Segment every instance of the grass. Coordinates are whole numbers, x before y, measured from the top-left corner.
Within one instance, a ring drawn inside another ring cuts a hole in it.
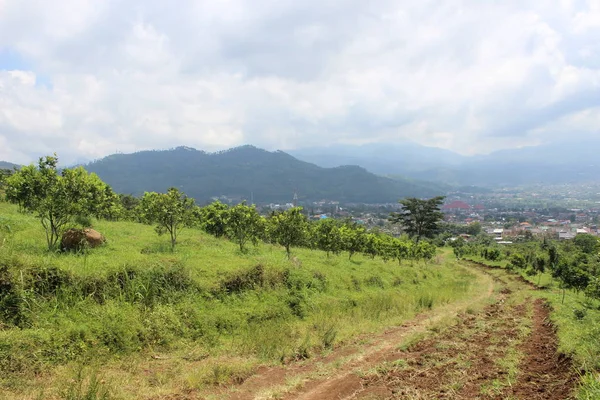
[[[80,365],[94,365],[103,382],[95,394],[96,398],[145,398],[183,390],[198,390],[204,387],[238,383],[249,377],[259,365],[282,363],[309,358],[350,341],[357,336],[399,324],[420,312],[467,298],[474,291],[475,276],[451,262],[405,265],[355,255],[351,261],[346,255],[326,257],[324,252],[293,248],[294,261],[288,261],[284,249],[264,243],[244,254],[240,253],[235,244],[192,229],[182,231],[175,253],[170,251],[167,238],[157,236],[152,227],[130,222],[95,221],[94,227],[108,238],[108,245],[80,254],[60,254],[47,252],[41,224],[32,217],[20,214],[14,206],[0,203],[0,300],[3,312],[0,316],[0,398],[32,398],[43,389],[44,398],[68,398],[62,388],[69,383]],[[85,378],[76,398],[90,398],[85,390],[95,381]]]

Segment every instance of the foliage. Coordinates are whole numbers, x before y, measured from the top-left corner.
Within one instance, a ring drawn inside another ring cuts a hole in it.
[[[39,243],[44,234],[32,216],[18,213],[16,205],[0,204],[0,215],[12,228],[10,239],[0,250],[2,294],[0,341],[0,397],[13,398],[36,396],[14,395],[12,390],[34,392],[46,383],[62,388],[74,376],[67,371],[91,360],[100,368],[98,376],[107,380],[106,387],[114,398],[135,398],[137,383],[129,385],[111,384],[117,373],[130,383],[138,377],[138,362],[147,362],[148,355],[165,356],[160,362],[167,370],[170,359],[177,362],[177,373],[196,374],[200,363],[191,360],[208,358],[209,364],[223,355],[229,363],[241,358],[270,363],[305,358],[362,334],[368,334],[403,322],[424,304],[422,298],[428,298],[433,306],[467,298],[477,291],[472,284],[474,277],[449,264],[395,265],[355,253],[351,261],[346,257],[326,257],[325,252],[298,247],[291,251],[302,263],[296,266],[283,260],[277,247],[259,243],[254,252],[239,253],[237,244],[219,239],[193,228],[182,230],[178,240],[178,251],[172,254],[142,251],[160,243],[152,227],[134,222],[97,220],[94,226],[113,239],[105,246],[84,256],[75,254],[47,254]],[[168,391],[164,384],[154,382],[149,396]],[[45,398],[61,398],[54,392],[46,391]],[[86,376],[82,393],[88,393]]]
[[[339,222],[330,218],[317,221],[314,231],[314,235],[315,237],[314,242],[317,248],[326,252],[326,253],[329,258],[330,253],[339,254],[343,249],[342,238],[340,234],[340,226]]]
[[[229,214],[229,206],[218,201],[216,201],[200,209],[200,214],[201,226],[206,232],[217,237],[225,236],[227,230],[227,226]]]
[[[346,222],[345,224],[341,226],[339,230],[340,238],[344,250],[348,251],[349,255],[350,260],[355,253],[364,251],[367,239],[366,234],[366,229],[363,227],[355,223]]]
[[[248,250],[246,246],[249,241],[256,246],[264,233],[265,229],[265,223],[264,218],[260,216],[254,205],[249,206],[244,202],[231,208],[228,213],[228,217],[226,227],[226,234],[237,243],[241,252]]]
[[[279,213],[276,213],[268,219],[268,233],[269,237],[273,242],[285,247],[288,258],[290,258],[291,254],[290,250],[291,246],[299,246],[305,243],[306,241],[308,222],[302,212],[302,208],[298,207],[295,207]]]
[[[573,244],[579,248],[583,252],[587,254],[597,254],[600,249],[600,243],[597,237],[590,234],[577,234],[573,240]]]
[[[187,148],[179,148],[162,151],[145,151],[132,154],[113,155],[86,165],[87,169],[98,174],[119,193],[131,193],[139,197],[146,191],[160,191],[169,186],[182,188],[201,205],[215,196],[224,195],[231,199],[232,204],[244,200],[238,195],[247,194],[246,200],[251,201],[250,195],[252,191],[256,200],[262,203],[285,203],[291,201],[296,188],[301,202],[326,198],[347,202],[375,203],[392,202],[402,196],[434,196],[445,191],[439,185],[402,181],[377,176],[358,166],[345,166],[334,168],[321,168],[293,157],[283,152],[270,152],[250,146],[243,146],[231,150],[215,153],[207,153]]]
[[[415,238],[418,243],[423,237],[431,237],[438,232],[438,223],[443,220],[443,214],[439,209],[445,197],[439,196],[426,200],[415,198],[406,198],[398,202],[402,205],[401,212],[390,214],[390,221],[393,223],[399,223],[408,235]]]
[[[178,235],[181,229],[187,226],[192,226],[195,222],[195,214],[196,208],[194,201],[176,188],[170,188],[166,193],[146,192],[142,198],[138,206],[138,213],[142,221],[156,224],[156,232],[160,235],[168,233],[170,237],[170,241],[172,250],[175,248]]]
[[[118,211],[115,202],[116,197],[109,186],[100,180],[96,174],[89,174],[81,167],[70,169],[64,169],[60,175],[57,168],[58,158],[54,156],[48,156],[39,159],[38,167],[32,165],[21,168],[6,180],[6,196],[9,201],[19,205],[20,209],[26,212],[34,213],[41,223],[46,233],[46,239],[49,250],[55,248],[63,232],[74,217],[84,215],[106,216]]]

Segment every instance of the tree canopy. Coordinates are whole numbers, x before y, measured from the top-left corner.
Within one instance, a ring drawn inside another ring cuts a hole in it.
[[[402,205],[400,212],[391,214],[389,220],[393,223],[399,223],[407,234],[413,238],[418,242],[424,237],[432,237],[438,230],[438,223],[443,220],[443,214],[440,209],[445,197],[443,196],[438,196],[433,198],[425,200],[416,198],[406,198],[398,202]]]
[[[31,165],[22,168],[7,178],[5,182],[6,197],[8,201],[18,204],[22,211],[34,213],[40,220],[46,234],[47,243],[49,250],[55,248],[62,234],[69,223],[77,216],[101,215],[110,211],[117,201],[117,197],[109,186],[102,182],[97,175],[88,173],[84,168],[64,169],[60,174],[57,168],[58,159],[56,155],[40,158],[37,166]]]
[[[307,234],[308,222],[306,218],[302,213],[302,207],[295,207],[282,212],[276,213],[269,218],[268,222],[269,236],[273,242],[285,247],[288,258],[290,258],[291,253],[290,250],[291,246],[298,246],[304,243]]]
[[[178,234],[183,227],[192,225],[195,221],[195,211],[196,207],[194,201],[176,188],[170,188],[166,193],[146,192],[138,205],[139,214],[142,220],[148,223],[156,223],[156,230],[159,235],[168,233],[170,237],[172,250],[175,248]]]

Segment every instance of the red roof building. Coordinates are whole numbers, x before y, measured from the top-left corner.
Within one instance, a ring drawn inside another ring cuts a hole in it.
[[[471,208],[467,203],[460,201],[454,201],[450,203],[443,205],[441,208],[446,211],[461,211],[459,210],[466,211],[471,209]]]

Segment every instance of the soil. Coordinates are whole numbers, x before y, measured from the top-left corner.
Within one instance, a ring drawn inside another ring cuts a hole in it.
[[[541,300],[534,300],[523,293],[532,290],[529,285],[511,278],[511,288],[520,287],[513,293],[505,283],[488,275],[489,287],[471,304],[478,304],[492,297],[494,302],[476,313],[465,304],[418,316],[405,324],[372,338],[367,344],[357,341],[353,344],[336,349],[327,356],[293,363],[286,366],[264,368],[240,385],[211,393],[213,397],[238,400],[270,398],[316,400],[361,399],[533,399],[559,400],[569,399],[577,382],[577,375],[569,358],[558,353],[556,332],[549,319],[550,308]],[[447,316],[456,317],[454,325],[429,331],[430,324]],[[429,332],[427,337],[410,346],[399,346],[415,334]],[[269,397],[265,394],[277,387],[283,387],[275,396]],[[321,374],[319,367],[336,365]],[[290,384],[293,379],[298,383],[297,388]]]

